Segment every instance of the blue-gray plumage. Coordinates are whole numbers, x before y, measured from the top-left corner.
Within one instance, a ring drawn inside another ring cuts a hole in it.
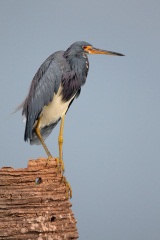
[[[26,118],[26,124],[24,138],[25,141],[30,140],[30,144],[42,144],[49,158],[51,155],[48,149],[43,140],[49,135],[58,122],[62,119],[60,130],[59,139],[59,157],[62,162],[62,154],[63,132],[64,117],[69,107],[74,100],[76,98],[80,95],[81,87],[85,84],[89,67],[89,63],[88,59],[87,54],[103,54],[123,56],[122,54],[107,51],[93,48],[91,44],[83,41],[73,43],[66,51],[60,51],[56,52],[46,59],[46,60],[40,67],[33,79],[31,85],[28,96],[24,102],[21,107],[23,108],[22,113]]]

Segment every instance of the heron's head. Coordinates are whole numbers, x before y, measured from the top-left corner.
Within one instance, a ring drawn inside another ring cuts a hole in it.
[[[83,53],[88,54],[103,54],[110,55],[123,56],[125,55],[115,52],[109,51],[96,48],[94,48],[91,44],[84,41],[78,41],[74,43],[66,50],[68,51],[66,51],[68,55],[75,55]]]

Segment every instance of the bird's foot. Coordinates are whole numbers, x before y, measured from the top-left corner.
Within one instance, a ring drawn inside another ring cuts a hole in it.
[[[69,183],[66,179],[67,178],[63,176],[62,179],[62,183],[63,181],[66,187],[66,198],[69,199],[70,198],[71,200],[72,196],[72,189]]]
[[[53,159],[52,155],[48,155],[48,158],[46,160],[46,167],[48,165],[51,160],[52,159]]]
[[[55,159],[57,163],[57,173],[59,173],[60,171],[61,175],[62,177],[65,169],[64,166],[64,161],[59,159],[60,158],[55,158]]]
[[[60,162],[59,164],[59,158],[55,158],[56,164],[56,168],[57,174],[59,171],[59,166]]]
[[[58,173],[61,172],[61,176],[63,176],[62,170],[65,171],[61,168],[61,162],[60,161],[59,158],[53,158],[52,155],[48,155],[47,161],[46,161],[46,165],[48,165],[51,160],[54,159],[56,161],[56,171]],[[61,169],[62,169],[62,170]]]
[[[60,158],[56,158],[57,164],[57,172],[60,172],[61,174],[62,177],[65,169],[64,168],[64,161],[59,159]]]
[[[53,158],[52,155],[49,155],[47,159],[47,161],[49,161]]]
[[[64,162],[61,158],[59,161],[59,168],[63,176],[64,170],[65,172]]]

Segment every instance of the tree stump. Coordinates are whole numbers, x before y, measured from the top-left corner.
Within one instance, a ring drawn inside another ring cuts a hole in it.
[[[0,171],[0,239],[9,240],[7,239],[30,240],[53,240],[60,240],[65,239],[69,240],[78,238],[78,233],[76,227],[76,221],[72,212],[70,203],[66,196],[66,187],[62,179],[61,174],[57,172],[55,159],[51,159],[48,163],[46,159],[41,158],[36,160],[29,160],[27,168],[21,169],[14,169],[10,167],[3,167]]]

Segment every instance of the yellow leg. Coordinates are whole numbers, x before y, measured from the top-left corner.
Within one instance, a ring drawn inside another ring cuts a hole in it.
[[[64,169],[63,154],[63,137],[64,125],[65,115],[63,115],[61,119],[60,129],[59,134],[58,140],[59,148],[59,159],[60,169],[62,176],[62,180],[64,183],[66,187],[66,198],[68,199],[69,197],[72,198],[72,191],[71,187],[69,183],[66,179],[67,178],[63,176]]]
[[[59,160],[61,167],[60,165],[61,169],[62,174],[64,172],[64,168],[63,155],[63,148],[62,150],[63,144],[63,135],[64,125],[65,115],[63,115],[61,119],[60,129],[59,134],[58,140],[59,148]]]
[[[35,132],[43,147],[45,151],[48,156],[48,161],[51,157],[52,159],[52,156],[49,151],[41,135],[40,130],[40,126],[39,128],[40,123],[40,119],[39,117],[35,130]]]

